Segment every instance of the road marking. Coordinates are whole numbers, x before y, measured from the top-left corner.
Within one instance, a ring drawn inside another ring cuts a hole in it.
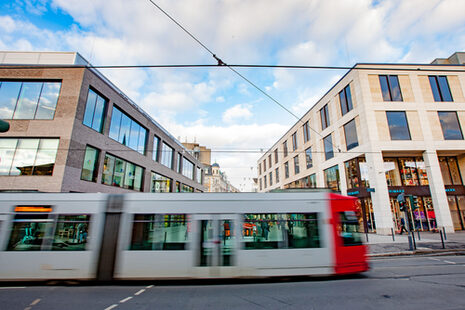
[[[33,308],[29,306],[24,309],[25,310],[31,310]]]
[[[451,262],[451,261],[444,260],[444,262],[451,264],[457,264],[455,262]]]
[[[23,289],[27,287],[0,287],[0,290],[5,289]]]
[[[428,258],[431,260],[440,261],[440,259],[434,258]]]
[[[105,310],[110,310],[118,306],[117,304],[114,304],[104,309]]]
[[[120,303],[124,303],[129,300],[133,298],[131,295],[130,297],[128,297],[120,301]]]
[[[140,290],[133,295],[137,296],[143,293],[144,291],[145,293],[145,289],[142,289]]]
[[[152,288],[154,285],[150,285],[145,288],[149,289]]]
[[[33,306],[39,303],[41,299],[37,299],[33,301],[30,305],[31,306]]]

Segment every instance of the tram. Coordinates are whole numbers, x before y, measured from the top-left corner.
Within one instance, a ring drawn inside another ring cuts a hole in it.
[[[237,278],[314,275],[321,276],[360,273],[368,270],[367,250],[358,232],[359,225],[353,198],[326,192],[311,192],[257,193],[175,193],[157,194],[143,193],[119,195],[94,193],[90,194],[66,193],[0,193],[0,281],[65,279],[82,280],[190,279],[199,278]]]

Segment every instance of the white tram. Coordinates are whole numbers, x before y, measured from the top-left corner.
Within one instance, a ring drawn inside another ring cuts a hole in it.
[[[358,223],[353,199],[327,192],[294,192],[290,193],[197,193],[155,194],[143,193],[119,195],[99,194],[37,193],[3,193],[0,197],[0,281],[21,280],[74,279],[81,280],[212,278],[259,277],[359,273],[367,270],[366,249],[357,233]]]

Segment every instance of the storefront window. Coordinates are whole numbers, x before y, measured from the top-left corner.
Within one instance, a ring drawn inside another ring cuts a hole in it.
[[[385,158],[384,161],[384,166],[386,177],[388,187],[389,186],[401,186],[401,180],[397,162],[398,161],[394,158]]]
[[[419,185],[417,172],[416,165],[415,161],[413,159],[409,158],[401,158],[399,159],[400,167],[400,171],[402,180],[402,184],[405,186],[417,186]]]
[[[371,187],[370,186],[369,179],[368,166],[365,160],[365,158],[361,157],[362,158],[358,158],[360,172],[361,182],[361,186],[367,188]]]
[[[439,162],[443,179],[445,185],[462,185],[462,181],[456,157],[439,157]]]
[[[429,183],[426,170],[426,166],[422,158],[421,157],[417,157],[419,158],[416,158],[416,166],[419,179],[420,185],[429,185]]]
[[[359,187],[359,183],[357,167],[357,159],[355,158],[346,162],[345,163],[345,170],[346,176],[347,188],[351,189],[352,188],[357,188]]]
[[[331,189],[335,191],[339,191],[339,173],[338,166],[334,166],[325,170],[324,171],[324,175],[326,186],[326,187]]]

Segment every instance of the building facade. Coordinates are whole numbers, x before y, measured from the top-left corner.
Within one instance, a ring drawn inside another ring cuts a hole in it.
[[[204,184],[208,192],[241,192],[231,184],[228,179],[225,173],[220,170],[219,164],[215,163],[213,165],[206,167],[205,180]]]
[[[47,52],[0,52],[0,118],[10,122],[10,131],[0,134],[0,191],[78,192],[103,192],[116,193],[132,191],[153,192],[184,192],[205,191],[201,183],[202,171],[200,162],[185,150],[184,146],[133,102],[97,70],[84,67],[91,65],[77,53]]]
[[[419,230],[433,230],[444,227],[448,232],[465,229],[465,190],[463,177],[465,173],[465,142],[462,129],[465,124],[465,67],[459,59],[464,59],[464,53],[456,53],[446,60],[437,60],[432,64],[358,64],[348,72],[281,138],[258,160],[259,191],[263,192],[278,188],[328,188],[356,197],[366,230],[386,234],[400,228],[400,219],[406,216],[412,226]],[[405,196],[406,213],[401,211],[401,192]]]

